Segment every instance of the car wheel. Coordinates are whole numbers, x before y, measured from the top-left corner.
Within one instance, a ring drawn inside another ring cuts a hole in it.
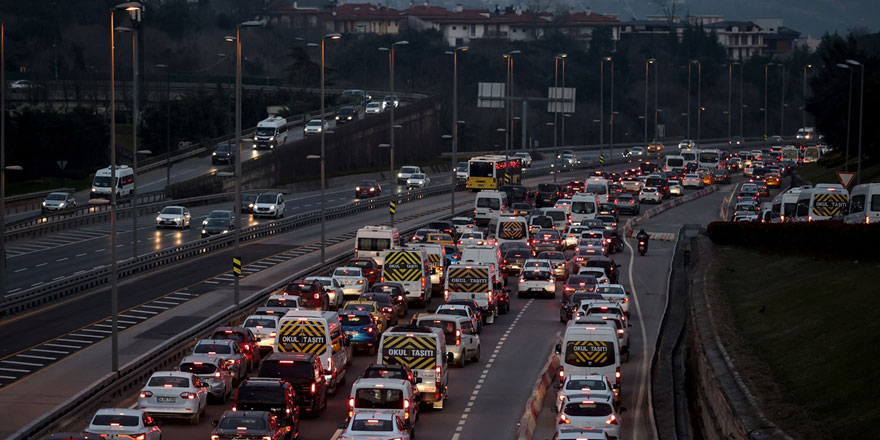
[[[200,413],[197,412],[190,417],[189,420],[190,425],[198,425],[198,424],[200,420]]]
[[[464,353],[462,353],[462,354],[456,363],[455,362],[456,367],[461,368],[462,368],[465,366],[466,362],[466,357]]]
[[[480,351],[480,346],[478,345],[476,352],[472,359],[472,362],[477,363],[478,363],[480,359],[480,355],[481,349]]]

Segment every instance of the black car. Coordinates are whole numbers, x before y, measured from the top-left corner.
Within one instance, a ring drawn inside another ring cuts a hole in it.
[[[532,258],[533,252],[528,248],[524,249],[513,249],[505,251],[503,262],[502,264],[509,275],[519,275],[526,260]]]
[[[231,164],[235,163],[235,155],[237,147],[234,143],[228,142],[223,142],[225,143],[218,144],[215,150],[212,154],[212,164],[217,165],[223,163],[227,164]]]
[[[622,214],[625,213],[633,215],[638,215],[640,212],[640,205],[638,199],[631,194],[627,193],[623,193],[618,195],[614,202],[614,203],[618,210],[618,212]]]
[[[734,136],[728,141],[729,145],[734,146],[738,146],[743,144],[744,143],[744,139],[740,136]]]
[[[348,122],[359,119],[359,108],[354,106],[344,106],[339,109],[335,118],[337,125],[342,125]]]
[[[207,220],[207,223],[202,226],[201,235],[202,239],[210,236],[223,234],[228,233],[231,229],[228,221],[220,218],[214,218]]]
[[[393,326],[398,324],[399,311],[403,308],[395,304],[390,293],[380,292],[366,292],[361,294],[358,299],[361,300],[375,301],[380,308],[381,313],[385,316],[389,324],[387,324]]]
[[[507,194],[508,204],[526,202],[528,199],[529,193],[528,188],[522,185],[504,185],[501,189],[501,191]]]
[[[425,227],[429,229],[435,229],[442,233],[447,233],[455,239],[457,239],[457,235],[455,225],[451,221],[447,221],[433,221],[428,223]]]
[[[390,295],[398,311],[398,317],[405,316],[408,312],[408,301],[406,297],[406,292],[402,284],[392,282],[374,283],[369,289],[368,292],[383,292]]]
[[[241,194],[241,202],[240,213],[253,213],[254,209],[254,205],[256,201],[257,195],[255,194]]]
[[[266,411],[225,411],[220,419],[212,422],[214,428],[211,433],[211,439],[222,440],[256,439],[265,440],[282,440],[288,437],[287,427],[279,423],[276,416]]]
[[[512,203],[510,206],[513,216],[526,216],[532,211],[532,207],[529,203],[520,202],[516,203]]]
[[[585,293],[574,293],[567,300],[563,299],[560,304],[560,322],[565,323],[572,318],[574,311],[579,307],[582,300],[589,300],[604,301],[604,298],[601,294],[593,292],[589,292]]]
[[[549,183],[543,183],[538,185],[535,195],[535,207],[553,207],[561,197],[562,190],[561,185]]]
[[[293,433],[298,432],[299,414],[299,409],[296,403],[296,392],[289,382],[276,378],[249,378],[239,385],[233,407],[240,411],[266,411],[272,413],[283,426],[290,426]]]
[[[382,190],[380,184],[375,180],[362,180],[355,188],[355,198],[365,198],[379,196]]]
[[[618,211],[615,203],[600,203],[599,205],[598,214],[609,215],[613,216],[616,220],[618,217]]]
[[[620,265],[615,263],[615,262],[612,258],[599,256],[591,258],[584,264],[581,266],[592,267],[600,267],[604,269],[608,277],[611,284],[618,284],[619,278],[619,271]]]
[[[313,353],[273,353],[263,360],[259,372],[258,377],[283,379],[291,384],[296,392],[296,402],[300,409],[316,415],[327,407],[327,399],[328,385],[325,379],[323,369],[318,355]]]

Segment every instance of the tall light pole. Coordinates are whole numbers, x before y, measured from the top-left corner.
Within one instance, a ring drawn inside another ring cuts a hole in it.
[[[839,63],[836,67],[849,70],[850,75],[849,86],[848,100],[847,113],[847,128],[846,145],[845,152],[844,171],[848,171],[848,154],[850,146],[851,113],[852,105],[852,89],[853,71],[848,64]]]
[[[701,103],[701,63],[699,60],[695,60],[698,68],[698,94],[697,99],[698,109],[697,132],[697,143],[699,144],[701,141],[701,114],[703,110]]]
[[[511,119],[511,106],[513,94],[512,90],[513,84],[513,65],[514,55],[520,54],[521,50],[513,50],[503,55],[507,60],[507,85],[506,89],[507,99],[505,99],[506,116],[505,118],[505,166],[509,160],[510,135],[512,122]],[[507,182],[508,170],[506,166],[505,167],[505,185]]]
[[[764,106],[763,110],[764,112],[764,130],[763,134],[765,145],[767,141],[768,135],[767,127],[768,113],[768,73],[769,67],[774,65],[774,63],[766,63],[764,69]]]
[[[554,154],[553,152],[554,158],[553,160],[554,164],[554,168],[558,168],[560,162],[557,157],[558,155],[558,148],[555,141],[556,135],[556,128],[554,122],[547,122],[545,125],[553,127],[554,145]],[[557,175],[560,171],[559,169],[555,169],[552,171],[554,184],[557,182]]]
[[[5,21],[0,21],[0,234],[4,234],[0,238],[0,301],[4,298],[6,293],[5,286],[6,267],[5,240],[5,131],[5,127],[6,111],[5,102],[7,86],[5,79]]]
[[[600,149],[604,149],[604,64],[607,60],[613,62],[611,56],[605,56],[600,61],[600,105],[599,132],[600,136],[599,141]]]
[[[802,120],[802,127],[805,128],[807,127],[806,122],[806,111],[807,89],[807,84],[806,80],[807,76],[807,69],[814,67],[810,64],[806,64],[803,69],[803,89],[802,87],[803,95]]]
[[[321,188],[321,245],[320,260],[323,265],[326,261],[326,249],[325,232],[326,214],[325,210],[326,206],[326,187],[325,164],[326,160],[325,145],[325,138],[326,126],[324,125],[325,117],[325,43],[328,38],[334,40],[342,38],[340,33],[331,33],[325,35],[321,40],[321,73],[320,77],[321,83],[321,103],[320,107],[322,126],[320,134],[320,166]],[[391,117],[393,122],[393,71],[392,74],[392,96]],[[393,134],[393,123],[392,121],[391,134],[391,150],[393,153],[393,143],[394,139]]]
[[[785,68],[784,64],[780,63],[778,65],[781,69],[781,83],[780,90],[781,88],[780,97],[780,131],[779,136],[784,136],[784,110],[785,102],[784,104],[785,88]]]
[[[170,67],[165,64],[156,64],[156,68],[164,69],[166,73],[166,134],[166,155],[167,153],[166,162],[166,187],[171,185],[171,159],[170,126]],[[228,104],[227,106],[227,112],[228,110]]]
[[[133,223],[132,232],[132,258],[136,259],[138,255],[137,248],[138,228],[137,224],[138,216],[137,204],[138,200],[137,187],[137,175],[138,139],[139,103],[138,80],[139,75],[138,66],[137,43],[137,26],[141,19],[142,15],[140,9],[134,7],[130,7],[125,9],[129,11],[133,24],[132,28],[124,27],[116,27],[116,32],[130,32],[132,37],[132,59],[133,77],[132,98],[133,102],[132,109],[132,143],[133,147],[132,152],[132,178],[133,182],[132,203],[132,219]]]
[[[395,110],[394,81],[394,54],[396,46],[409,44],[408,40],[400,40],[391,44],[390,49],[386,47],[380,47],[379,50],[388,52],[389,60],[389,85],[392,103],[389,113],[389,132],[390,140],[389,144],[390,158],[390,176],[392,180],[392,184],[396,183],[396,178],[394,174],[394,157],[395,135],[394,110]],[[338,34],[328,34],[322,41],[322,63],[323,61],[323,43],[327,38],[334,39],[338,39],[342,36]],[[394,223],[394,218],[389,209],[390,221],[392,227]],[[322,80],[322,91],[323,89],[323,78]],[[322,66],[322,75],[323,73],[323,64]]]
[[[263,25],[258,21],[247,21],[236,25],[236,36],[225,36],[226,41],[236,43],[236,68],[235,91],[235,140],[236,144],[235,161],[235,197],[233,210],[235,219],[234,236],[233,268],[234,280],[234,303],[237,307],[240,303],[240,281],[242,262],[240,254],[241,204],[241,161],[242,153],[241,116],[242,46],[240,37],[241,27],[250,27]]]
[[[740,114],[740,120],[739,118],[740,126],[739,134],[741,138],[744,132],[743,131],[744,122],[743,117],[743,111],[745,106],[743,100],[744,100],[743,91],[743,85],[744,69],[743,71],[744,65],[741,63],[739,63],[740,69],[740,94],[739,92],[740,100],[739,104]]]
[[[451,175],[452,179],[451,204],[451,215],[455,216],[455,195],[457,184],[457,155],[458,133],[458,106],[457,97],[458,93],[457,68],[457,55],[459,51],[464,52],[468,50],[468,46],[461,46],[445,53],[453,55],[453,107],[452,130],[452,171]]]
[[[554,59],[554,111],[553,134],[554,157],[554,161],[559,167],[559,159],[557,139],[558,113],[559,98],[558,95],[558,62],[560,58],[557,54]],[[554,172],[554,182],[556,182],[556,174]],[[556,172],[560,171],[557,168]]]
[[[649,65],[654,63],[656,60],[655,58],[651,58],[645,61],[645,88],[644,111],[644,145],[647,146],[648,118],[648,85],[649,69]]]
[[[562,107],[561,109],[563,116],[561,120],[560,134],[561,144],[564,148],[565,144],[565,106],[566,102],[565,97],[565,68],[567,57],[567,53],[561,53],[557,56],[562,60],[562,68],[561,72],[562,80]]]
[[[612,59],[611,64],[611,74],[610,97],[610,122],[609,145],[609,159],[613,158],[613,149],[614,141],[613,143],[614,133],[614,121],[615,117],[614,106],[614,63]]]
[[[699,84],[701,73],[701,65],[699,60],[694,59],[689,61],[688,66],[688,86],[687,109],[687,137],[689,141],[691,138],[690,126],[691,118],[691,75],[692,67],[695,63],[699,66],[698,74],[698,89],[699,91]],[[699,92],[698,93],[698,121],[699,119],[700,105]],[[699,122],[698,124],[698,132],[699,130]],[[699,140],[699,134],[698,137]]]
[[[654,97],[654,140],[656,141],[658,138],[658,116],[659,112],[658,101],[659,90],[658,86],[659,68],[659,62],[655,62],[654,65],[655,70],[654,81],[655,90]]]
[[[728,124],[728,139],[730,139],[732,135],[732,106],[732,76],[733,66],[741,63],[737,62],[731,62],[728,66],[728,104],[727,108]]]
[[[853,59],[847,59],[846,63],[852,66],[856,66],[860,67],[860,94],[859,125],[859,132],[857,156],[857,184],[861,183],[860,179],[862,156],[861,152],[862,140],[863,105],[864,103],[864,65]]]

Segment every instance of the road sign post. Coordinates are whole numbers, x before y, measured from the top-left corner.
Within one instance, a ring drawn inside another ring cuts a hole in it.
[[[396,213],[396,209],[397,203],[393,200],[389,202],[390,223],[393,228],[394,224],[394,214]]]

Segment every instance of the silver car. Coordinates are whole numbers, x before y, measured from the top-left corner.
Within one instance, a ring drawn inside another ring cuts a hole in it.
[[[63,192],[52,192],[47,195],[42,203],[41,210],[42,212],[55,211],[72,208],[76,208],[76,201],[74,197],[71,193]]]
[[[325,291],[328,295],[329,303],[331,310],[336,310],[343,306],[343,286],[340,281],[332,277],[318,276],[314,276],[305,278],[305,281],[315,281],[322,285]]]
[[[304,135],[309,136],[307,135],[320,134],[322,131],[327,129],[327,123],[319,119],[313,119],[306,124],[304,128]]]
[[[430,183],[430,178],[425,174],[421,173],[417,173],[411,175],[407,180],[406,184],[408,188],[423,188],[427,187]]]
[[[207,385],[207,390],[212,397],[224,403],[234,390],[233,381],[233,376],[226,367],[225,362],[218,358],[206,355],[191,355],[183,358],[178,367],[178,371],[195,374],[196,376],[203,385]]]
[[[159,229],[163,227],[189,228],[191,223],[191,215],[187,208],[180,206],[167,206],[158,213],[156,220],[156,228]]]
[[[241,351],[237,342],[229,339],[204,339],[197,342],[192,351],[192,355],[202,355],[219,358],[226,366],[236,381],[239,382],[245,378],[250,368],[248,364],[248,359]]]
[[[137,408],[148,412],[155,417],[160,418],[164,417],[171,418],[188,418],[190,423],[194,425],[198,424],[200,417],[205,413],[208,397],[207,384],[203,385],[196,375],[190,372],[168,371],[154,373],[148,380],[145,386],[140,390]]]

